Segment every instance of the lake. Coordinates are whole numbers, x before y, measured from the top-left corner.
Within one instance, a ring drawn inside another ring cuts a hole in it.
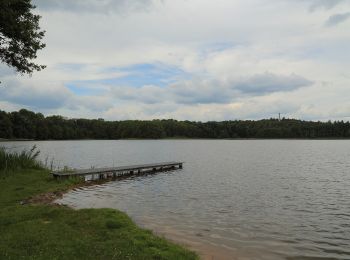
[[[158,234],[199,251],[208,258],[221,259],[350,259],[350,140],[344,140],[119,140],[117,141],[51,141],[29,142],[4,142],[0,144],[13,149],[21,149],[36,144],[41,151],[41,159],[50,161],[53,157],[55,165],[62,167],[86,168],[171,161],[185,161],[184,168],[180,170],[108,182],[104,184],[76,189],[66,194],[59,202],[76,208],[99,207],[115,208],[126,212],[140,226],[154,230]]]

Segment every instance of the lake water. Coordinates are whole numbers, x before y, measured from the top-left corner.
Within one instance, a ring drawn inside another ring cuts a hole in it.
[[[74,190],[66,194],[59,202],[78,208],[95,207],[109,207],[119,209],[127,213],[141,226],[152,229],[158,234],[193,248],[209,258],[220,259],[350,259],[350,140],[345,140],[129,140],[125,141],[57,141],[1,143],[4,145],[18,149],[31,146],[35,143],[42,152],[41,158],[54,158],[56,165],[83,168],[149,163],[167,161],[185,161],[183,170],[126,179]]]

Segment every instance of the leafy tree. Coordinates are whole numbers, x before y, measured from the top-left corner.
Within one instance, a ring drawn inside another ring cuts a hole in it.
[[[30,74],[34,71],[39,71],[46,66],[35,64],[32,60],[37,57],[37,51],[45,47],[45,44],[41,42],[45,32],[40,30],[39,23],[40,16],[32,13],[35,6],[31,4],[31,0],[0,0],[0,60],[9,66],[15,68],[15,70],[22,74]]]
[[[11,138],[13,134],[12,129],[12,123],[9,116],[6,112],[0,111],[0,138]]]
[[[108,139],[141,138],[148,139],[183,137],[192,138],[304,138],[350,138],[350,122],[339,121],[331,122],[320,122],[304,121],[292,119],[286,119],[278,120],[273,118],[254,121],[245,121],[241,120],[217,122],[199,122],[170,120],[148,120],[142,121],[138,120],[118,121],[111,122],[100,119],[96,120],[82,119],[68,119],[61,116],[52,116],[46,117],[41,114],[23,109],[17,112],[7,113],[0,110],[0,138],[20,138],[44,140],[51,139]]]

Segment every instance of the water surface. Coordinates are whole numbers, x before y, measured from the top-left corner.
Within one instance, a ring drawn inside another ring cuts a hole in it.
[[[350,259],[350,141],[345,140],[143,140],[133,141],[59,141],[3,143],[9,147],[29,147],[35,143],[42,152],[41,158],[53,157],[57,165],[82,168],[126,165],[168,161],[185,161],[183,170],[127,179],[74,190],[65,195],[60,202],[77,208],[96,207],[109,207],[119,209],[127,213],[140,225],[154,230],[159,234],[189,246],[206,254],[220,259],[224,256],[230,259]]]

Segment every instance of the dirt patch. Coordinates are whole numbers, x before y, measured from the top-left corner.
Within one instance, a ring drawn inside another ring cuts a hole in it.
[[[56,191],[58,192],[50,192],[37,195],[28,199],[24,201],[21,202],[24,202],[20,204],[56,204],[52,202],[57,199],[62,197],[65,192],[61,191]]]
[[[105,183],[110,180],[99,180],[97,181],[87,181],[76,184],[71,186],[66,189],[52,192],[48,192],[36,195],[29,198],[20,202],[21,205],[30,204],[36,204],[55,205],[60,205],[54,202],[54,201],[63,197],[64,194],[71,190],[83,187],[92,186],[101,184]]]

